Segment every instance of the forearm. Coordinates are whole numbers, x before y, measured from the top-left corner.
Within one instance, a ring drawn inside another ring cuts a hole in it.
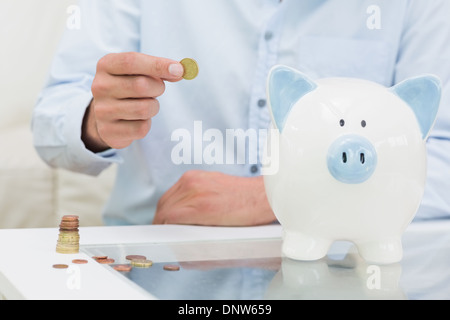
[[[95,131],[82,132],[83,126],[89,124],[83,122],[86,111],[93,97],[91,89],[96,69],[97,62],[108,53],[120,51],[136,51],[139,47],[140,5],[138,1],[129,1],[125,2],[117,0],[99,1],[92,1],[82,0],[79,5],[83,14],[83,24],[79,30],[70,31],[65,33],[59,45],[50,69],[48,81],[33,111],[32,128],[36,150],[45,162],[54,167],[65,168],[73,171],[97,175],[112,162],[120,161],[112,149],[100,154],[94,152],[102,150],[101,145],[96,144]],[[105,30],[114,33],[114,37],[103,37]]]
[[[93,175],[97,175],[105,169],[113,162],[120,162],[118,156],[114,154],[112,149],[110,154],[96,154],[86,148],[81,138],[81,131],[83,119],[87,107],[93,96],[89,92],[78,87],[70,87],[59,86],[44,90],[33,112],[32,124],[33,142],[36,150],[40,157],[50,166],[56,168],[62,168],[73,171]]]

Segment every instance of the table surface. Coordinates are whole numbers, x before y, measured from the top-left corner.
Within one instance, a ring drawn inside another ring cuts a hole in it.
[[[80,252],[76,254],[58,254],[55,249],[59,231],[57,228],[0,230],[0,297],[8,299],[103,299],[225,299],[229,300],[254,299],[450,299],[450,220],[415,222],[410,225],[403,236],[404,257],[400,263],[383,266],[371,265],[362,260],[351,242],[339,241],[333,244],[327,257],[317,261],[307,262],[295,261],[280,256],[281,238],[282,231],[280,225],[235,228],[168,225],[152,226],[88,227],[80,228]],[[133,268],[131,272],[118,272],[108,265],[98,264],[91,256],[105,255],[116,260],[116,264],[129,263],[125,257],[129,254],[141,254],[153,261],[153,266],[147,269]],[[181,266],[179,271],[164,271],[163,266],[168,263]],[[69,269],[55,269],[51,266],[57,263],[69,264]],[[86,259],[89,263],[82,265],[73,265],[72,259]]]

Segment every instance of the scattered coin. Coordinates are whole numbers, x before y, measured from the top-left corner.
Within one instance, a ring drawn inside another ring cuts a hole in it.
[[[148,259],[145,256],[141,255],[127,255],[126,258],[128,260],[134,260],[139,259],[144,260]]]
[[[179,271],[180,269],[181,268],[177,265],[169,264],[165,265],[164,265],[163,269],[167,271]]]
[[[109,257],[107,256],[93,256],[92,258],[95,260],[99,260],[106,259]]]
[[[77,264],[87,264],[88,262],[87,260],[83,259],[76,259],[72,260],[72,263]]]
[[[115,260],[113,259],[108,258],[104,259],[97,259],[97,262],[101,264],[111,264],[115,262]]]
[[[64,269],[68,268],[68,265],[66,264],[55,264],[54,263],[53,268],[58,269]]]
[[[131,260],[131,264],[133,267],[144,268],[148,268],[152,266],[153,264],[154,263],[150,260],[144,259],[133,259],[135,260]]]
[[[114,268],[114,269],[118,271],[124,272],[128,272],[131,271],[132,267],[131,265],[116,265],[112,267]]]
[[[185,80],[191,80],[197,77],[199,70],[197,62],[193,59],[189,58],[186,58],[180,61],[184,68],[184,72],[183,77]]]

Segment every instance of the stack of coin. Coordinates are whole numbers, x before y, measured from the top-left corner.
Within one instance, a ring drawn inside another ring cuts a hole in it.
[[[79,220],[78,216],[72,215],[63,216],[60,224],[59,235],[56,248],[56,252],[61,253],[70,254],[79,253],[79,228],[78,230],[79,224]]]

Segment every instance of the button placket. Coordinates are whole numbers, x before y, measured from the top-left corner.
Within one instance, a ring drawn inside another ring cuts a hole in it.
[[[261,31],[261,35],[258,48],[258,57],[256,65],[256,70],[250,103],[249,128],[257,131],[268,128],[270,121],[270,116],[267,109],[266,90],[266,77],[271,67],[277,63],[278,55],[278,44],[281,31],[283,11],[282,4],[276,2],[273,14],[269,18]],[[262,153],[259,147],[264,145],[265,141],[261,141],[262,137],[258,134],[257,141],[250,141],[258,146],[258,164],[249,164],[249,170],[252,175],[259,173],[259,164],[261,160],[259,157]]]

